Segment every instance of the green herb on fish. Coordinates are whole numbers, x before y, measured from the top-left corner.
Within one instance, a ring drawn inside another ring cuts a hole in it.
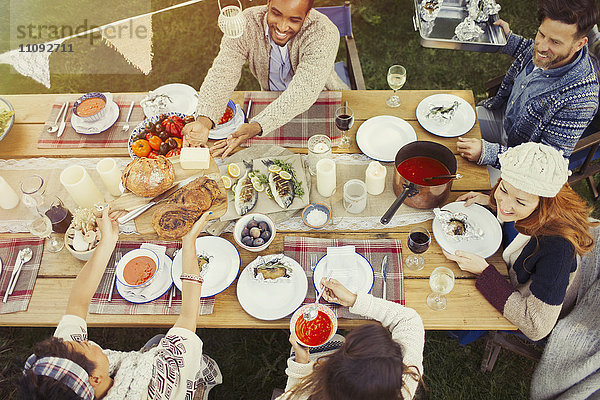
[[[278,166],[284,171],[288,172],[292,176],[292,180],[294,184],[294,192],[296,196],[301,197],[304,195],[304,190],[302,187],[302,181],[298,181],[293,168],[291,164],[281,160],[275,159],[277,160],[273,160],[273,163]]]

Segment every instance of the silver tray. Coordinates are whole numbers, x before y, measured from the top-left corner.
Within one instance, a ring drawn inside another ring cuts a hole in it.
[[[413,17],[414,30],[419,32],[420,36],[420,43],[423,47],[472,51],[481,52],[498,52],[506,43],[506,38],[502,29],[498,26],[492,25],[493,21],[477,24],[485,31],[477,41],[460,41],[455,38],[454,32],[456,27],[467,15],[466,0],[444,0],[436,19],[429,23],[421,19],[419,13],[420,5],[422,0],[414,0],[415,13]]]

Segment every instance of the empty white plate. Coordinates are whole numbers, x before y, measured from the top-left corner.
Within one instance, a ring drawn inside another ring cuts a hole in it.
[[[353,291],[369,293],[373,287],[374,281],[374,272],[370,263],[365,257],[358,253],[356,253],[356,262],[354,267],[354,271],[348,271],[349,273],[343,277],[336,277],[335,273],[330,277],[337,280],[347,288]],[[321,287],[320,282],[322,278],[327,276],[327,254],[320,259],[315,267],[313,274],[313,284],[317,293],[320,292]]]
[[[198,92],[192,87],[186,84],[178,83],[174,83],[164,85],[150,92],[149,95],[165,94],[170,97],[171,102],[167,102],[167,105],[165,109],[159,109],[151,107],[143,107],[144,114],[149,117],[169,112],[176,112],[188,115],[193,115],[196,111],[198,104]]]
[[[384,115],[371,118],[364,122],[358,129],[356,136],[357,145],[364,154],[376,160],[386,162],[393,162],[397,153],[400,148],[409,143],[417,140],[417,136],[415,131],[411,125],[403,119],[392,116]]]
[[[425,130],[435,135],[443,137],[458,137],[468,132],[474,126],[476,119],[476,115],[474,110],[470,104],[465,100],[457,96],[449,94],[436,94],[428,97],[421,101],[417,107],[416,112],[416,116],[418,121]],[[459,105],[451,119],[445,123],[441,123],[432,118],[426,117],[431,105],[440,106],[451,106],[454,101],[458,101]]]

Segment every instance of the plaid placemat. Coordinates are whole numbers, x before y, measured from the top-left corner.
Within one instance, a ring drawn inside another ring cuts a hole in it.
[[[71,125],[72,109],[74,103],[79,97],[78,95],[57,97],[50,113],[43,127],[39,137],[37,147],[42,148],[94,148],[117,147],[127,147],[128,140],[131,133],[136,126],[146,118],[140,105],[140,100],[144,98],[145,94],[124,94],[122,95],[113,95],[113,101],[119,106],[120,114],[115,124],[102,133],[87,135],[77,133]],[[62,105],[65,101],[69,101],[69,105],[67,109],[66,124],[65,130],[60,138],[57,138],[57,132],[49,133],[47,129],[49,125],[53,124]],[[132,99],[136,102],[129,121],[130,129],[126,132],[122,131]]]
[[[303,304],[314,302],[315,298],[315,290],[312,284],[312,273],[311,266],[315,261],[314,254],[317,260],[327,254],[327,247],[350,245],[354,245],[357,253],[363,255],[371,264],[374,270],[374,285],[370,293],[377,297],[382,297],[383,280],[381,272],[381,264],[384,256],[388,254],[387,283],[387,300],[404,305],[405,301],[402,266],[402,245],[400,241],[392,239],[366,240],[323,239],[303,237],[286,236],[284,240],[284,254],[296,260],[304,269],[309,281],[309,286],[307,296]],[[359,319],[363,317],[350,313],[348,308],[339,305],[329,304],[339,318]]]
[[[22,238],[4,239],[0,241],[0,258],[2,261],[2,271],[0,275],[0,296],[3,299],[9,283],[11,275],[17,259],[17,255],[20,250],[27,247],[31,248],[33,252],[32,259],[23,265],[18,279],[12,295],[9,296],[6,303],[0,302],[0,314],[10,313],[27,310],[29,302],[31,298],[41,261],[43,250],[43,239],[35,237],[24,237]]]
[[[256,136],[246,141],[242,146],[248,147],[254,144],[273,144],[285,147],[307,147],[308,138],[315,134],[324,134],[329,136],[332,140],[333,146],[337,145],[342,133],[336,129],[335,122],[335,110],[341,106],[341,92],[331,91],[323,91],[315,102],[308,110],[297,116],[289,122],[281,127],[269,133],[266,133],[261,136]],[[268,92],[246,92],[244,100],[244,110],[247,110],[249,100],[252,100],[252,105],[248,119],[249,120],[261,112],[273,101],[280,95],[280,92]]]
[[[115,261],[131,250],[139,248],[144,243],[151,243],[168,247],[166,253],[171,258],[176,249],[181,247],[181,242],[163,241],[119,241],[105,271],[101,281],[92,299],[89,309],[89,313],[100,314],[144,314],[177,315],[180,313],[182,300],[181,292],[176,289],[170,309],[168,306],[169,302],[170,290],[158,298],[150,302],[142,304],[138,304],[132,303],[122,298],[116,288],[111,286],[115,270]],[[214,296],[201,299],[201,302],[199,315],[206,315],[212,313],[215,301]],[[112,299],[109,303],[108,298],[112,288]]]

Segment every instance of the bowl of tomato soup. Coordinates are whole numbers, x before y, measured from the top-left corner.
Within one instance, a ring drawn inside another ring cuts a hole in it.
[[[317,304],[318,314],[314,320],[308,321],[304,319],[303,315],[306,309],[312,306],[312,302],[299,308],[293,315],[290,321],[290,331],[295,333],[298,342],[302,345],[308,347],[316,347],[325,344],[334,336],[337,331],[338,323],[337,318],[332,310],[328,307],[322,304]]]
[[[72,110],[74,114],[85,121],[90,122],[101,120],[105,116],[107,109],[106,105],[112,101],[112,96],[110,93],[90,92],[80,97],[73,105]]]
[[[153,278],[157,276],[160,264],[158,255],[154,252],[148,249],[135,249],[125,254],[118,263],[115,271],[117,280],[125,286],[132,288],[140,288],[149,286],[153,282]]]

